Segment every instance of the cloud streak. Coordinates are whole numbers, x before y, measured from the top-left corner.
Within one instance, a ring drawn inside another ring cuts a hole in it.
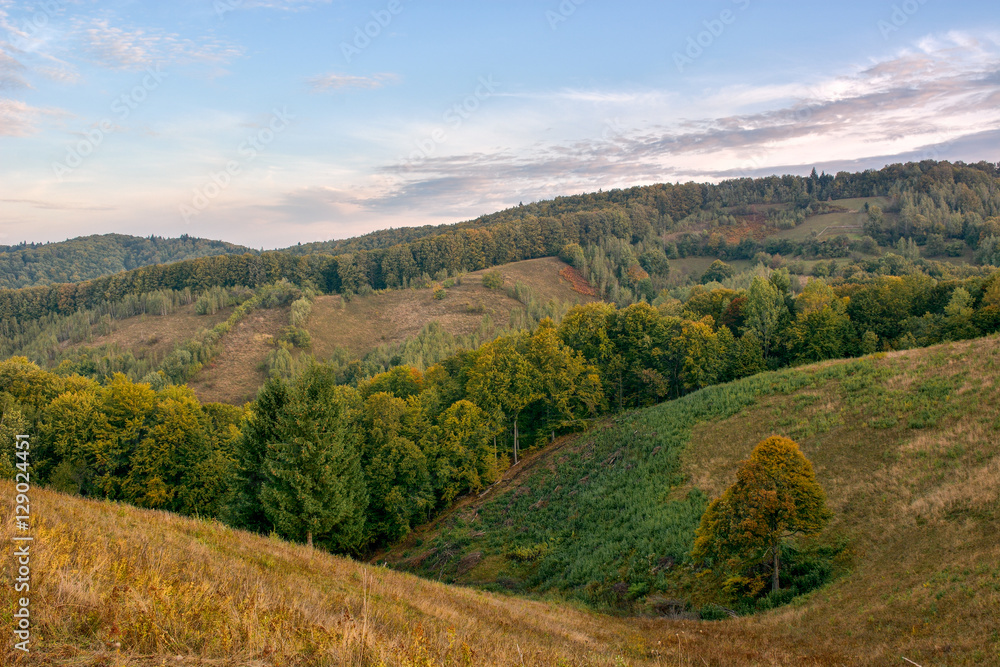
[[[110,69],[125,70],[140,70],[157,63],[171,63],[184,65],[199,64],[225,65],[243,54],[243,49],[222,40],[207,38],[197,42],[174,33],[140,28],[126,28],[112,25],[109,19],[99,18],[75,21],[75,32],[84,53],[94,62]]]
[[[398,76],[388,73],[378,73],[369,77],[332,73],[309,78],[306,82],[311,92],[318,93],[340,92],[349,89],[379,89],[388,83],[394,83],[398,81]]]

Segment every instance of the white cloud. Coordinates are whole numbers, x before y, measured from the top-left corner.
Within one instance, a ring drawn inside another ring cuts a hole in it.
[[[37,124],[43,117],[64,115],[63,111],[30,106],[22,101],[0,98],[0,136],[27,136],[33,134],[37,131]]]
[[[394,74],[380,73],[369,77],[332,73],[306,79],[311,92],[334,92],[352,88],[359,89],[374,89],[379,88],[386,84],[398,81],[398,77]]]
[[[113,25],[107,18],[75,21],[75,31],[84,51],[91,60],[111,69],[140,70],[157,63],[194,64],[207,64],[223,65],[241,56],[243,52],[241,48],[221,40],[210,38],[201,39],[197,42],[174,33],[145,28],[124,28]]]
[[[512,134],[503,148],[475,139],[476,133],[454,138],[426,158],[385,165],[380,171],[395,183],[389,191],[360,188],[355,200],[373,210],[408,208],[474,211],[562,193],[670,180],[717,178],[796,165],[883,159],[935,151],[936,159],[948,159],[950,147],[962,145],[965,156],[972,145],[961,138],[1000,130],[1000,47],[996,40],[959,32],[923,38],[914,46],[884,58],[859,64],[842,72],[780,85],[736,85],[684,100],[669,91],[563,91],[501,95],[516,105],[493,112],[485,108],[472,122],[478,128],[496,121],[528,128],[535,134]],[[537,130],[538,108],[544,105],[547,116],[559,118],[560,128],[575,128],[577,135],[552,142]],[[989,142],[978,159],[994,158],[995,141]],[[611,116],[618,120],[612,130],[599,120]],[[593,135],[579,133],[589,127]]]

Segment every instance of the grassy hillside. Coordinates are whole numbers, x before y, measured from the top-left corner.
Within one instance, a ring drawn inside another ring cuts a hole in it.
[[[140,267],[215,255],[253,253],[252,249],[224,242],[185,236],[176,239],[153,237],[145,238],[119,234],[107,234],[80,237],[57,243],[5,246],[0,246],[0,288],[16,288],[57,283],[78,282]]]
[[[197,373],[187,384],[196,394],[202,402],[219,402],[239,405],[253,400],[259,387],[266,381],[266,375],[261,367],[269,351],[273,348],[272,341],[288,323],[289,308],[258,309],[237,324],[222,340],[223,348],[215,360]]]
[[[545,592],[557,587],[543,582],[547,559],[559,561],[547,575],[586,576],[595,569],[621,581],[643,561],[662,569],[684,569],[653,557],[675,546],[658,536],[690,526],[680,506],[696,521],[699,492],[716,493],[728,483],[736,464],[761,436],[777,431],[798,439],[815,465],[837,517],[824,539],[848,539],[850,548],[843,577],[790,605],[767,613],[719,622],[601,615],[562,601],[565,592],[535,601],[438,583],[201,521],[34,489],[31,493],[33,659],[20,664],[71,665],[466,665],[859,665],[900,663],[903,656],[923,665],[989,664],[1000,658],[994,615],[1000,596],[1000,574],[997,373],[1000,339],[995,337],[916,351],[766,374],[632,414],[534,455],[484,498],[467,502],[434,528],[417,533],[407,548],[411,565],[422,552],[424,573],[465,582],[508,579],[508,587]],[[5,628],[12,623],[14,560],[0,559],[0,618]],[[539,544],[538,531],[545,525],[551,550],[533,560],[508,558],[517,547]],[[14,486],[0,481],[6,520],[0,526],[0,539],[11,544]],[[17,664],[9,641],[0,648],[3,664]],[[649,538],[651,552],[636,551],[637,540]]]
[[[781,635],[827,655],[841,655],[842,664],[891,664],[904,655],[922,664],[979,664],[1000,659],[1000,638],[995,627],[995,611],[1000,600],[1000,338],[987,338],[870,358],[833,362],[757,376],[623,416],[529,457],[484,497],[468,501],[378,559],[425,576],[488,588],[580,598],[596,605],[639,609],[646,593],[689,599],[696,607],[702,594],[683,563],[707,497],[719,494],[734,478],[736,466],[760,439],[775,433],[795,438],[814,465],[836,517],[817,543],[847,543],[834,565],[841,577],[785,608],[723,625],[742,627],[751,641]]]
[[[493,290],[482,286],[483,270],[463,275],[459,283],[447,288],[443,299],[435,299],[433,289],[390,290],[356,296],[346,301],[339,295],[318,295],[305,326],[313,344],[307,351],[323,361],[342,347],[359,358],[379,347],[411,340],[433,321],[451,336],[468,336],[483,329],[495,333],[507,327],[523,327],[525,305],[508,292],[519,284],[528,288],[528,293],[541,303],[573,304],[594,301],[596,297],[574,290],[568,265],[553,257],[508,264],[497,269],[504,277],[505,289]],[[221,338],[222,351],[187,383],[202,400],[241,404],[252,399],[267,376],[260,366],[274,346],[274,340],[289,321],[288,307],[256,310]],[[163,316],[145,315],[117,320],[105,318],[90,327],[90,337],[75,344],[64,340],[61,350],[108,347],[159,363],[173,349],[229,317],[233,308],[225,308],[212,314],[197,315],[192,303]]]
[[[0,645],[1,664],[45,665],[158,666],[166,664],[246,666],[285,665],[437,667],[474,665],[599,666],[775,664],[818,665],[842,655],[796,646],[791,638],[748,636],[745,622],[712,625],[649,618],[629,619],[603,616],[563,604],[531,601],[449,586],[318,552],[306,547],[228,529],[222,525],[116,504],[90,501],[36,489],[31,494],[35,541],[31,547],[32,652],[28,659],[18,658],[9,640]],[[0,567],[0,624],[9,635],[14,598],[12,558],[4,558]],[[7,517],[13,514],[14,487],[0,481],[0,494]],[[6,545],[15,532],[12,520],[0,526],[0,536]]]

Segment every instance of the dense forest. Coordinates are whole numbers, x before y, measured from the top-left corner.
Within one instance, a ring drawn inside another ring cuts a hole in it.
[[[143,238],[119,234],[85,236],[57,243],[0,246],[0,288],[13,288],[84,281],[149,265],[163,264],[215,255],[249,253],[251,249],[219,241],[184,236],[175,239],[152,236]]]

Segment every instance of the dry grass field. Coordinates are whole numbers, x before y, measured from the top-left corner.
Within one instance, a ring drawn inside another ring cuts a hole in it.
[[[223,339],[223,351],[188,383],[202,402],[220,402],[232,404],[242,404],[253,399],[266,378],[260,367],[272,347],[271,341],[289,321],[289,308],[256,309],[235,326]]]
[[[345,303],[339,295],[329,295],[316,298],[307,326],[313,341],[312,352],[320,359],[328,358],[338,346],[346,347],[353,354],[362,355],[383,344],[402,341],[417,335],[429,322],[438,321],[451,335],[468,334],[477,330],[484,315],[489,315],[495,325],[506,326],[512,310],[524,308],[517,300],[508,296],[504,290],[493,290],[482,287],[482,275],[488,271],[479,271],[464,275],[460,284],[447,289],[445,299],[434,299],[432,289],[391,290],[352,299]],[[542,300],[575,303],[589,302],[597,299],[572,290],[571,283],[558,273],[568,266],[556,258],[541,258],[498,267],[508,287],[518,282],[528,285]]]
[[[93,347],[108,344],[115,344],[123,349],[132,351],[137,357],[162,359],[178,344],[193,337],[202,329],[210,329],[227,318],[232,313],[232,308],[228,308],[211,315],[200,316],[195,313],[194,304],[180,307],[167,316],[146,315],[111,321],[112,332],[105,335],[97,335],[99,325],[94,325],[95,334],[91,340],[73,345],[66,342],[66,348]]]

